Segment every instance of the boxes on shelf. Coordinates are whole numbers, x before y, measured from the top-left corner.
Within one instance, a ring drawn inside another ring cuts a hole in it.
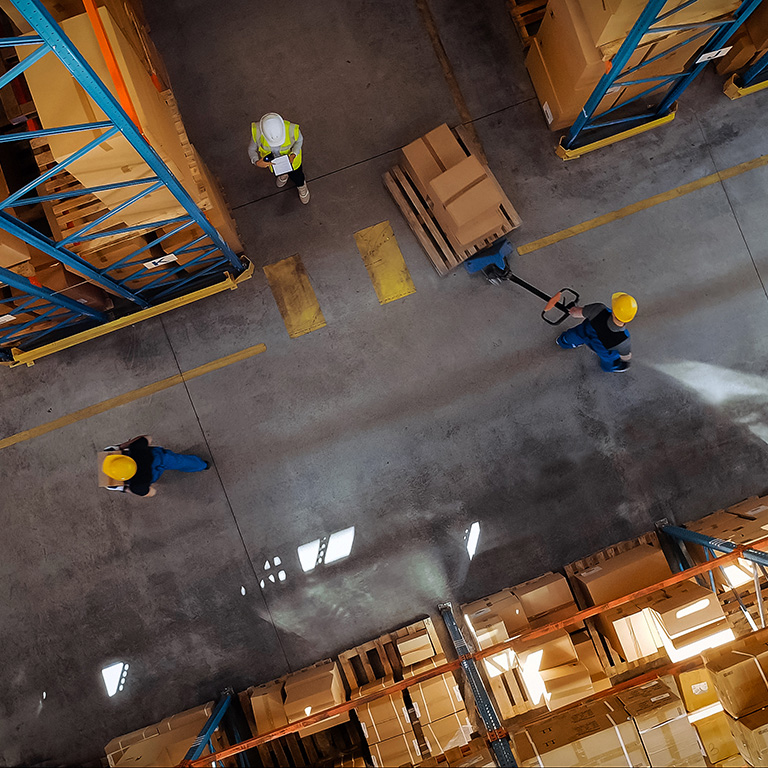
[[[726,618],[717,596],[710,590],[692,581],[675,584],[663,590],[663,599],[656,598],[650,610],[660,627],[669,638],[676,638]]]
[[[766,680],[768,673],[768,630],[762,630],[745,637],[735,640],[724,646],[702,652],[704,664],[711,677],[712,682],[725,711],[735,719],[768,706],[768,684]]]
[[[617,698],[634,721],[651,765],[658,768],[677,766],[706,766],[698,742],[696,732],[690,723],[681,699],[662,680],[655,680],[617,694]]]
[[[47,268],[35,271],[34,277],[30,278],[31,282],[36,283],[68,298],[101,311],[106,311],[112,308],[113,304],[107,293],[98,286],[90,283],[84,278],[71,272],[60,264],[55,264]]]
[[[400,638],[396,641],[397,648],[402,660],[403,666],[409,666],[430,658],[436,655],[436,650],[433,646],[430,636],[426,628],[415,633],[402,638]]]
[[[469,743],[473,729],[467,716],[466,710],[460,711],[422,725],[423,735],[430,754],[434,756]]]
[[[514,747],[521,766],[528,768],[570,766],[574,768],[600,768],[617,765],[649,766],[645,751],[634,723],[616,697],[609,697],[601,701],[575,707],[564,712],[554,713],[519,731],[514,735]]]
[[[409,725],[407,731],[402,734],[380,742],[369,744],[373,764],[378,768],[386,768],[390,766],[397,766],[408,765],[418,762],[420,754],[416,737]]]
[[[419,721],[423,724],[446,717],[454,713],[464,711],[464,702],[458,685],[452,673],[446,673],[409,687],[408,691],[412,701],[414,710]]]
[[[476,641],[479,648],[486,648],[501,642],[522,631],[528,627],[528,620],[522,604],[518,597],[510,590],[506,589],[500,592],[473,602],[462,607],[465,619]]]
[[[367,741],[371,744],[386,740],[404,734],[410,730],[410,724],[407,711],[401,693],[396,693],[356,707],[357,715]]]
[[[579,661],[588,669],[595,693],[611,687],[611,683],[603,668],[591,637],[587,631],[580,631],[570,635]]]
[[[723,75],[735,73],[745,68],[757,52],[757,48],[752,40],[746,25],[738,29],[735,34],[729,41],[730,49],[724,56],[717,60],[715,67],[718,74]]]
[[[25,262],[29,261],[31,257],[30,248],[26,243],[3,229],[0,229],[0,267],[7,268],[13,267]]]
[[[519,601],[526,616],[529,620],[535,620],[561,610],[566,607],[576,606],[574,597],[566,578],[560,574],[549,572],[542,576],[524,583],[512,588],[513,593]]]
[[[574,575],[575,582],[581,589],[585,598],[590,605],[600,605],[662,581],[672,575],[665,556],[661,549],[647,544],[640,545],[615,555],[588,569]]]
[[[729,727],[729,717],[721,710],[697,719],[690,718],[710,762],[718,764],[722,761],[739,754],[738,747]]]
[[[746,20],[744,25],[749,34],[751,40],[758,51],[768,50],[768,5],[762,1],[753,12]]]
[[[276,680],[257,686],[250,687],[247,691],[250,700],[256,727],[256,736],[289,724],[283,701],[283,680]]]
[[[336,662],[327,660],[287,676],[284,686],[285,696],[284,707],[288,722],[292,723],[345,701],[345,694],[339,670]],[[349,717],[349,712],[343,712],[321,722],[302,728],[299,733],[302,737],[324,730],[347,721]]]
[[[676,677],[676,681],[685,706],[688,712],[695,712],[719,703],[718,697],[710,675],[706,668],[702,668],[681,672]]]
[[[763,708],[737,719],[727,716],[727,722],[740,754],[753,766],[765,766],[768,762],[768,708]]]
[[[649,606],[653,604],[654,596],[648,596],[610,610],[596,617],[596,624],[614,652],[626,661],[631,662],[654,655],[664,646]]]

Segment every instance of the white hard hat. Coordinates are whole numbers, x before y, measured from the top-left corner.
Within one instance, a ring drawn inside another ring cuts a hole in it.
[[[286,135],[285,123],[282,117],[276,113],[267,113],[261,117],[259,124],[260,130],[270,145],[274,146],[282,144],[284,142]]]

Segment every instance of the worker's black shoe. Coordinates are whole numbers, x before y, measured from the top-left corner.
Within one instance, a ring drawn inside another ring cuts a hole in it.
[[[201,471],[204,471],[210,469],[212,465],[210,464],[212,463],[205,461],[206,465],[204,469]]]
[[[619,361],[613,371],[614,372],[624,372],[628,370],[630,366],[630,361]]]

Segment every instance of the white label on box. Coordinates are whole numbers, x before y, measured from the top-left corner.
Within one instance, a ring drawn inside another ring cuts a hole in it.
[[[699,57],[695,62],[697,64],[707,62],[724,56],[731,50],[732,46],[727,46],[727,47],[706,53]]]
[[[361,721],[360,720],[360,724],[362,728],[364,735],[367,740],[368,737],[368,730],[366,725],[365,722]]]
[[[546,120],[549,125],[553,122],[553,116],[550,108],[547,101],[542,104],[542,109]]]
[[[454,685],[453,688],[455,697],[458,702],[462,702],[463,700],[458,685]]]
[[[379,763],[378,763],[375,755],[371,754],[371,758],[374,768],[379,768]]]
[[[664,693],[664,694],[654,697],[652,697],[650,701],[653,703],[667,698],[671,695],[668,693]]]
[[[608,95],[619,91],[625,86],[619,85],[616,85],[609,87],[606,92],[606,95]]]
[[[697,695],[708,692],[708,684],[705,680],[704,682],[694,683],[691,688],[693,694]]]
[[[169,263],[178,261],[177,255],[173,254],[168,254],[163,256],[144,263],[144,267],[150,270],[162,265]]]
[[[420,719],[421,717],[420,709],[418,703],[414,701],[413,706],[417,719]],[[406,718],[409,719],[411,718]]]
[[[6,323],[16,319],[16,316],[11,314],[6,314],[1,316],[0,317],[0,324]]]

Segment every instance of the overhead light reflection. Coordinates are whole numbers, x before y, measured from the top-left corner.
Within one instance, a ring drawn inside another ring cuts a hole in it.
[[[473,558],[476,551],[480,533],[480,526],[479,522],[473,522],[466,534],[466,547],[470,560]]]
[[[297,551],[302,570],[306,573],[323,564],[327,565],[348,557],[351,553],[354,541],[355,527],[351,527],[335,532],[326,537],[298,546]]]
[[[109,697],[113,696],[119,691],[123,690],[129,667],[128,663],[118,662],[105,667],[101,671],[107,693]]]

